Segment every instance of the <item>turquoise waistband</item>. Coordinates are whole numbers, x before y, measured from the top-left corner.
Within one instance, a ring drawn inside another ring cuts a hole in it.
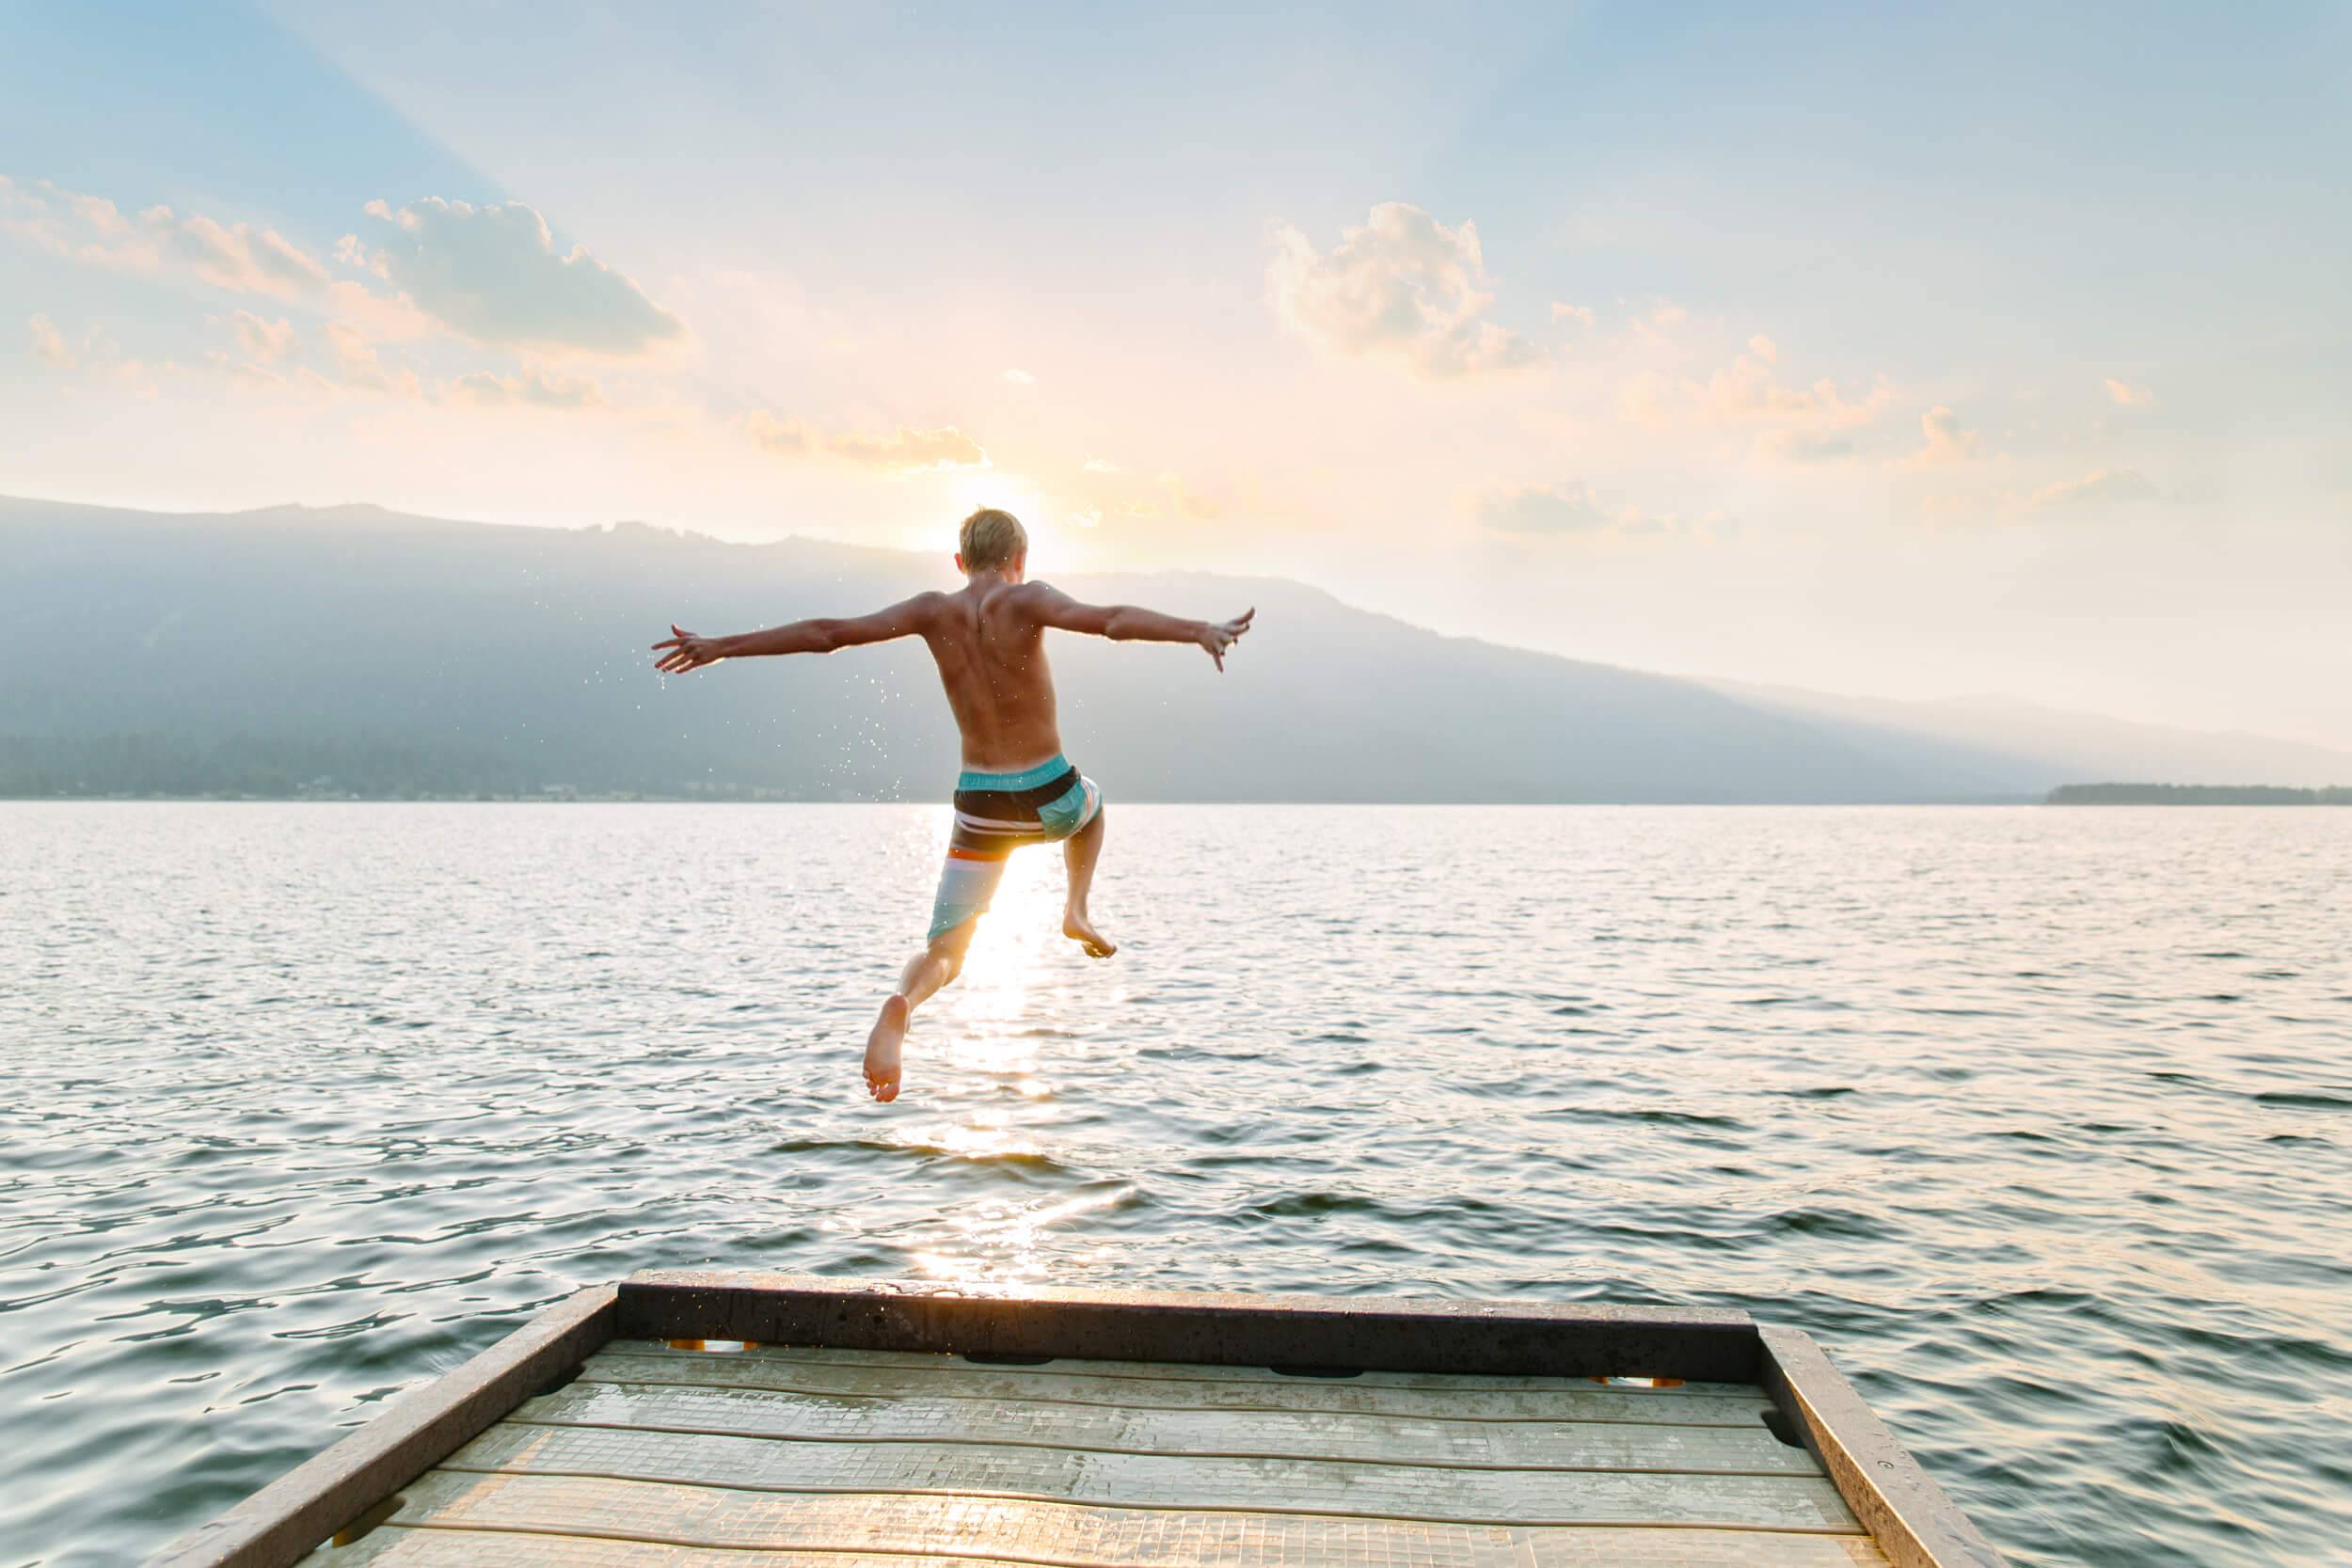
[[[1051,759],[1027,769],[1011,773],[992,773],[966,769],[960,773],[956,788],[960,791],[1014,791],[1033,788],[1052,781],[1070,770],[1071,766],[1063,755],[1058,753]]]

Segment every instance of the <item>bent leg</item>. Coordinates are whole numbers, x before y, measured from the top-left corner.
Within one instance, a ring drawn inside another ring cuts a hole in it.
[[[1085,827],[1063,842],[1068,879],[1068,891],[1063,928],[1066,936],[1079,942],[1089,957],[1106,958],[1117,951],[1116,945],[1093,926],[1088,907],[1089,895],[1104,837],[1104,812],[1099,807]]]
[[[886,1102],[896,1099],[901,1084],[901,1050],[913,1010],[959,975],[978,920],[976,915],[935,938],[904,967],[897,990],[884,1002],[868,1038],[863,1069],[868,1090],[877,1101]]]

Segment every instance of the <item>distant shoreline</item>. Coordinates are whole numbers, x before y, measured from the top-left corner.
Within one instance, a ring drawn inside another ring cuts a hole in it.
[[[717,791],[697,795],[640,792],[345,794],[131,793],[96,791],[73,793],[0,793],[0,806],[25,803],[171,804],[525,804],[530,805],[696,804],[945,806],[945,797],[862,798],[818,798]],[[2053,802],[2046,797],[2021,794],[1992,797],[1836,800],[1390,800],[1121,798],[1128,805],[1298,806],[1350,808],[1416,807],[1520,808],[1583,808],[1765,809],[1785,810],[2042,808]]]
[[[2270,785],[2199,785],[2105,783],[2063,785],[2052,791],[2045,803],[2055,805],[2352,805],[2352,787],[2306,788]]]
[[[2047,806],[2352,806],[2352,786],[2324,787],[2099,784],[2060,785],[2047,794],[1836,800],[1381,800],[1290,797],[1255,799],[1133,798],[1127,803],[1140,805],[1293,805],[1336,807],[1438,806],[1489,807],[1721,807],[1789,809],[2042,807]],[[751,789],[718,788],[693,793],[572,790],[560,787],[548,790],[374,792],[319,790],[275,792],[0,791],[0,805],[39,802],[269,804],[628,804],[925,805],[945,803],[928,795],[892,799],[867,796],[818,797]]]

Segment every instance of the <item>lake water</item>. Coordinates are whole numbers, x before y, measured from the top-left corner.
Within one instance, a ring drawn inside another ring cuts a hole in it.
[[[847,1275],[1731,1305],[1811,1331],[1959,1502],[2018,1563],[2230,1565],[2352,1559],[2352,810],[1127,807],[1114,800],[1096,912],[1127,950],[1094,964],[1057,936],[1058,859],[1020,856],[961,984],[917,1018],[903,1100],[877,1108],[858,1089],[863,1029],[926,918],[946,819],[937,806],[0,804],[0,1563],[133,1561],[575,1287],[653,1266],[775,1267]]]

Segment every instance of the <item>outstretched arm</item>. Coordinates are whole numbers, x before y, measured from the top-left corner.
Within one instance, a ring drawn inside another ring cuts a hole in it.
[[[1255,608],[1229,621],[1216,623],[1183,619],[1134,606],[1098,606],[1082,603],[1048,584],[1037,583],[1031,589],[1041,623],[1049,626],[1121,641],[1146,641],[1197,644],[1208,652],[1221,672],[1225,652],[1250,628]]]
[[[921,631],[922,607],[927,595],[920,595],[865,616],[845,619],[817,618],[742,634],[707,638],[685,632],[674,624],[671,637],[651,646],[661,655],[656,668],[664,673],[686,673],[732,657],[806,653],[829,653],[837,649],[883,641]]]

